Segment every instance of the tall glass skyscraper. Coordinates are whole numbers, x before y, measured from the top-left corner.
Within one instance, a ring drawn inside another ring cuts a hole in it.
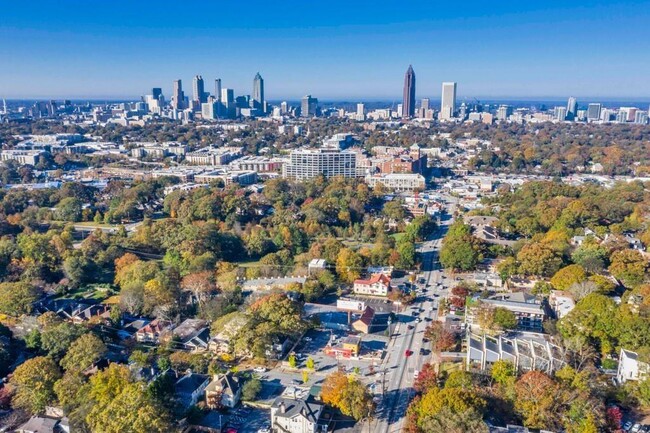
[[[410,64],[409,67],[405,75],[403,93],[402,117],[407,118],[413,118],[415,114],[415,90],[416,80],[414,70]]]
[[[193,100],[200,104],[208,101],[205,94],[204,85],[204,81],[201,75],[195,75],[193,82]]]
[[[182,89],[182,82],[180,79],[174,81],[173,90],[172,102],[172,106],[174,109],[181,110],[185,108],[185,98],[184,93]]]
[[[259,72],[254,76],[253,87],[252,107],[258,109],[263,110],[264,106],[264,81]]]

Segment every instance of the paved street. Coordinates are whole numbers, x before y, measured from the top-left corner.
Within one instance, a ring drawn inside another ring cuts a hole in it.
[[[422,341],[424,332],[430,320],[437,320],[437,311],[434,307],[442,297],[446,297],[451,283],[444,275],[437,261],[443,238],[452,220],[449,216],[454,214],[455,202],[450,198],[452,202],[448,209],[447,219],[442,220],[438,229],[429,239],[420,245],[418,251],[422,259],[422,276],[425,281],[426,293],[418,296],[414,304],[400,312],[398,321],[394,327],[385,358],[379,370],[385,372],[384,397],[378,406],[375,416],[375,431],[382,433],[400,432],[408,405],[413,394],[414,373],[421,370],[423,365],[430,360],[431,354],[420,355],[420,349],[425,346]],[[413,312],[418,312],[418,316],[421,320],[417,322]],[[412,354],[406,357],[407,349]]]

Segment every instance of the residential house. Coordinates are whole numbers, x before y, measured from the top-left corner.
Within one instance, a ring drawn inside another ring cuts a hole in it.
[[[165,334],[170,332],[172,328],[171,322],[158,319],[156,319],[139,329],[135,333],[135,338],[137,342],[142,343],[148,343],[159,344],[162,336]]]
[[[550,308],[554,312],[557,319],[560,319],[566,316],[575,306],[575,300],[572,294],[564,291],[552,290],[549,296],[548,300]]]
[[[186,410],[193,406],[195,406],[203,395],[206,388],[210,382],[210,379],[208,375],[193,373],[190,371],[178,379],[177,379],[174,385],[174,393],[175,397],[181,406]],[[173,371],[169,371],[164,374],[175,374]]]
[[[221,331],[210,339],[208,345],[208,350],[217,354],[221,354],[230,352],[230,344],[231,340],[241,328],[245,326],[248,320],[244,315],[236,315],[226,323]]]
[[[647,362],[640,361],[637,353],[623,349],[620,350],[619,361],[617,373],[617,381],[621,384],[630,381],[637,381],[645,379],[650,371],[650,366]]]
[[[271,428],[274,433],[308,433],[327,432],[327,425],[322,418],[324,408],[323,404],[311,400],[295,399],[282,397],[278,397],[273,403],[271,407]]]
[[[212,409],[218,409],[226,407],[233,408],[239,403],[242,391],[242,387],[239,378],[229,372],[225,374],[215,374],[212,381],[207,386],[205,389],[206,405]]]
[[[353,290],[355,294],[374,296],[387,296],[390,289],[390,277],[383,274],[374,274],[368,279],[358,279],[354,281]]]
[[[172,334],[174,339],[177,339],[184,349],[191,351],[199,351],[208,350],[210,338],[209,329],[207,322],[200,319],[186,319],[177,327],[173,329]]]

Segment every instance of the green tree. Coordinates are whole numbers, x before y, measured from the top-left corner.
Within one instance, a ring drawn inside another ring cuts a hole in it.
[[[516,377],[516,372],[514,364],[510,361],[506,360],[497,360],[493,365],[491,371],[491,376],[494,381],[502,385],[505,385]]]
[[[502,330],[509,330],[514,329],[518,326],[518,321],[516,315],[511,311],[505,308],[501,307],[496,307],[494,310],[494,323]]]
[[[55,401],[54,384],[61,377],[61,373],[58,367],[54,361],[45,357],[38,357],[27,360],[17,367],[12,376],[10,383],[17,388],[16,393],[13,399],[13,404],[32,413],[41,413],[45,410],[45,406],[49,405]]]
[[[262,388],[262,384],[259,378],[255,377],[251,377],[251,378],[247,380],[244,384],[242,388],[242,399],[245,401],[254,401],[257,397]]]
[[[13,283],[7,282],[5,283],[0,283],[0,313],[2,313],[13,316],[19,316],[23,314],[27,314],[31,312],[33,303],[41,296],[41,290],[27,283],[21,282]]]
[[[41,333],[41,346],[43,350],[47,352],[50,357],[57,359],[61,358],[65,354],[72,343],[79,337],[86,332],[84,329],[79,326],[67,322],[63,322],[47,326]]]
[[[103,357],[107,350],[101,339],[91,333],[86,333],[77,338],[70,346],[65,356],[61,359],[60,364],[66,371],[74,370],[78,370],[82,371],[92,365],[92,363],[97,361]]]
[[[79,222],[81,219],[82,209],[82,205],[79,199],[72,197],[68,197],[61,200],[58,204],[54,213],[54,218],[57,220],[71,222]]]

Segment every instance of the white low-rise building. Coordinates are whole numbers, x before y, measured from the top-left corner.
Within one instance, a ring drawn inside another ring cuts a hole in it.
[[[387,174],[381,174],[367,175],[365,178],[365,182],[373,189],[377,184],[381,184],[387,188],[396,191],[406,191],[411,192],[417,190],[424,190],[426,185],[425,179],[421,174],[405,173],[391,173]]]
[[[648,377],[648,373],[650,370],[650,365],[647,363],[639,360],[637,353],[623,349],[621,348],[617,373],[617,379],[620,384],[624,383],[628,381],[636,381],[643,380]]]

